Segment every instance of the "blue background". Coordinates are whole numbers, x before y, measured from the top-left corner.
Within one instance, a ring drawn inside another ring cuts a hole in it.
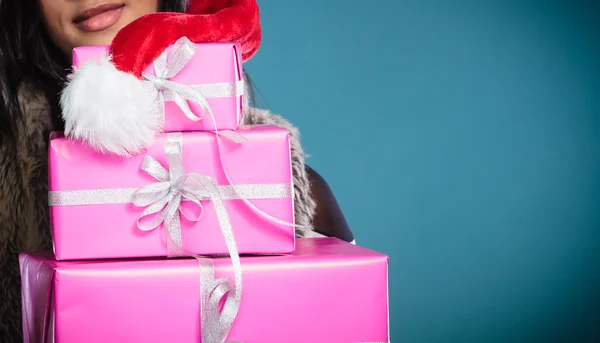
[[[359,244],[389,254],[390,261],[391,342],[600,342],[600,6],[591,1],[391,1],[321,0],[317,1],[261,0],[264,40],[260,51],[246,66],[265,100],[260,103],[299,125],[310,164],[329,181],[353,229]]]

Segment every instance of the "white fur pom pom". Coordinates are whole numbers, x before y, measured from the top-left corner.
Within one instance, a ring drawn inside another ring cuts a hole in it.
[[[157,106],[158,95],[156,89],[148,83],[140,80],[131,74],[120,71],[111,62],[110,57],[105,57],[99,62],[88,62],[75,70],[63,92],[60,101],[65,122],[65,135],[70,138],[83,141],[98,151],[123,156],[128,156],[141,152],[153,143],[156,133],[160,130],[161,120]]]

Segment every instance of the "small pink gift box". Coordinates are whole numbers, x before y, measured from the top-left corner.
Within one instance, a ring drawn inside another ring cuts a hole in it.
[[[88,343],[103,342],[201,342],[202,333],[215,327],[201,327],[199,263],[194,259],[127,260],[94,262],[56,262],[49,252],[46,256],[21,254],[20,259],[23,293],[23,326],[25,342]],[[296,251],[286,256],[242,256],[243,286],[240,309],[228,335],[228,341],[271,343],[308,343],[389,342],[388,305],[388,256],[332,238],[299,239]],[[213,258],[215,278],[230,278],[232,274],[228,258]]]
[[[65,138],[59,133],[54,133],[49,145],[49,203],[55,255],[58,260],[153,257],[168,256],[170,224],[169,216],[163,223],[151,223],[162,214],[168,212],[173,201],[173,192],[190,193],[196,197],[185,198],[174,206],[182,248],[188,253],[203,255],[229,254],[223,234],[223,215],[216,198],[221,199],[240,254],[279,254],[294,251],[294,210],[289,131],[277,127],[260,125],[238,130],[237,137],[242,143],[220,136],[218,144],[215,132],[192,132],[161,134],[145,153],[127,158],[101,154],[83,143]],[[163,211],[145,216],[144,212],[159,203],[170,200]],[[210,195],[211,188],[200,184],[201,177],[213,179],[215,194]],[[265,217],[257,210],[282,221],[278,223]],[[185,190],[177,189],[188,175]],[[145,192],[148,187],[160,189],[154,193]],[[135,203],[136,193],[145,204]],[[173,157],[169,157],[173,147],[178,149]],[[154,200],[146,199],[156,196]]]
[[[241,63],[240,47],[234,43],[210,43],[200,44],[188,43],[196,50],[190,59],[176,75],[170,78],[165,77],[160,78],[171,82],[192,87],[195,92],[205,98],[215,119],[214,123],[204,107],[198,102],[188,99],[187,104],[192,113],[198,118],[192,120],[186,116],[180,107],[171,99],[164,102],[164,121],[163,132],[229,130],[237,130],[243,115],[242,102],[242,95],[244,91],[243,74]],[[83,66],[86,62],[97,61],[108,54],[108,46],[84,46],[72,50],[73,69]],[[166,50],[167,73],[170,65],[174,44]],[[157,76],[156,64],[152,64],[144,72],[150,75]],[[190,93],[186,91],[182,95]],[[142,79],[150,82],[147,78]]]

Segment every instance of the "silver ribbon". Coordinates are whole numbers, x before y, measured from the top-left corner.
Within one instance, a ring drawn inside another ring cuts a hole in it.
[[[238,96],[244,94],[244,84],[243,80],[233,82],[193,85],[187,85],[175,82],[169,80],[179,73],[191,60],[195,53],[196,45],[190,41],[187,37],[182,37],[176,41],[173,46],[169,57],[166,50],[153,62],[156,76],[143,72],[142,77],[153,85],[158,92],[159,108],[163,117],[164,123],[164,101],[174,101],[189,120],[196,121],[202,120],[207,113],[213,114],[208,102],[207,98],[216,98]],[[199,104],[204,110],[204,115],[198,116],[192,112],[187,102],[188,100]]]
[[[270,221],[281,225],[295,228],[301,230],[301,237],[306,237],[308,233],[312,232],[312,226],[308,225],[303,226],[288,222],[275,217],[261,210],[249,201],[248,197],[245,197],[238,193],[238,198],[244,202],[247,206],[257,214]],[[237,135],[234,131],[221,131],[215,130],[217,145],[217,150],[220,164],[223,166],[223,172],[228,183],[232,185],[235,184],[232,180],[225,165],[221,151],[221,142],[220,137],[222,136],[239,144],[244,141],[236,137]],[[210,112],[210,117],[213,123],[214,127],[217,127],[214,116]],[[293,187],[291,190],[293,199]],[[233,190],[237,193],[237,188]],[[227,132],[227,134],[223,133]]]
[[[143,77],[155,86],[158,92],[161,105],[165,101],[174,101],[189,119],[195,121],[202,120],[207,113],[214,125],[220,162],[224,166],[221,152],[220,141],[221,136],[240,144],[244,140],[233,131],[219,131],[214,115],[208,103],[207,98],[238,96],[244,93],[244,84],[243,80],[232,83],[222,83],[203,85],[185,85],[168,80],[175,76],[187,65],[194,55],[196,46],[186,37],[180,37],[173,45],[170,57],[165,50],[154,62],[155,76],[143,72]],[[257,214],[268,220],[278,224],[304,230],[311,230],[312,226],[302,226],[279,219],[264,212],[251,203],[247,197],[239,196],[241,200]],[[202,117],[196,116],[191,110],[186,100],[191,100],[202,106],[205,111]],[[234,184],[226,170],[223,167],[228,184]],[[164,106],[159,106],[161,111],[164,117]]]
[[[215,279],[214,274],[214,267],[212,259],[197,258],[200,266],[200,301],[201,315],[200,319],[201,339],[201,343],[221,343],[225,341],[230,331],[235,318],[236,307],[240,307],[235,298],[230,294],[236,291],[228,279],[223,278],[219,279]],[[229,294],[223,305],[223,309],[220,311],[221,300]],[[231,340],[226,343],[236,343]]]
[[[72,206],[95,205],[118,204],[127,204],[132,202],[132,195],[139,188],[124,188],[120,189],[103,189],[83,190],[49,191],[49,206]],[[292,191],[292,185],[288,184],[239,184],[235,185],[217,185],[221,199],[227,200],[256,199],[277,199],[290,198]],[[202,198],[206,198],[206,192],[202,191],[198,196]],[[184,197],[181,201],[188,201]]]
[[[152,230],[164,223],[169,257],[178,256],[195,256],[184,251],[181,237],[180,214],[192,221],[197,221],[201,219],[203,210],[201,200],[211,200],[232,261],[235,281],[235,287],[226,279],[214,280],[214,269],[209,259],[199,259],[201,270],[200,276],[201,280],[201,327],[203,339],[202,343],[222,343],[226,338],[239,309],[242,289],[242,276],[240,259],[232,228],[224,202],[220,195],[216,182],[213,178],[197,173],[191,173],[185,174],[182,159],[181,133],[169,134],[164,149],[169,167],[169,172],[157,161],[149,155],[145,157],[141,169],[159,181],[158,182],[147,185],[134,192],[132,199],[134,205],[146,208],[138,218],[138,227],[144,231]],[[198,216],[189,216],[181,209],[181,203],[183,199],[193,202],[200,210]],[[145,217],[154,214],[158,214],[157,218],[149,225],[142,225],[139,221]],[[220,304],[223,297],[227,297],[224,308],[220,312]]]

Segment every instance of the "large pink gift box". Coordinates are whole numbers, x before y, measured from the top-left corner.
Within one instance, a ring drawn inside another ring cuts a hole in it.
[[[180,201],[182,213],[176,212],[182,246],[187,253],[206,255],[229,253],[222,230],[217,204],[197,182],[192,173],[214,178],[240,254],[279,254],[294,251],[294,208],[289,131],[273,126],[259,125],[237,130],[237,141],[221,136],[218,143],[215,132],[192,132],[161,134],[145,153],[127,158],[101,154],[83,143],[65,138],[59,133],[53,133],[49,148],[49,200],[54,249],[57,260],[152,257],[168,256],[168,220],[154,228],[151,224],[161,213],[140,218],[148,206],[133,203],[134,193],[144,187],[153,187],[161,182],[141,168],[151,156],[164,170],[167,188],[177,177],[168,175],[179,169],[182,175],[192,175],[187,181],[200,190],[202,209],[192,201]],[[182,170],[175,165],[169,165],[166,155],[169,146],[180,148]],[[171,197],[172,188],[165,190],[160,199]]]
[[[127,260],[95,262],[56,262],[49,252],[46,256],[21,254],[20,258],[23,295],[23,322],[25,342],[88,343],[103,342],[201,342],[199,287],[200,283],[198,262],[194,259]],[[332,238],[299,238],[297,250],[288,256],[242,256],[243,286],[240,309],[228,336],[228,341],[251,343],[308,343],[389,342],[388,303],[388,256]],[[230,278],[232,273],[229,258],[213,258],[215,276]]]
[[[213,43],[191,44],[196,51],[187,64],[172,78],[164,78],[168,81],[192,86],[200,91],[206,99],[215,119],[214,123],[205,109],[198,103],[194,101],[187,101],[190,109],[200,120],[190,120],[174,101],[166,101],[164,107],[164,117],[163,132],[192,131],[231,130],[237,129],[243,116],[242,102],[242,95],[244,91],[243,72],[241,65],[241,52],[238,44],[232,43]],[[109,50],[107,46],[83,46],[72,49],[73,68],[75,69],[89,62],[97,62],[103,57],[107,56]],[[157,76],[155,65],[151,64],[144,72],[150,75]],[[168,63],[172,55],[173,45],[166,50]]]

